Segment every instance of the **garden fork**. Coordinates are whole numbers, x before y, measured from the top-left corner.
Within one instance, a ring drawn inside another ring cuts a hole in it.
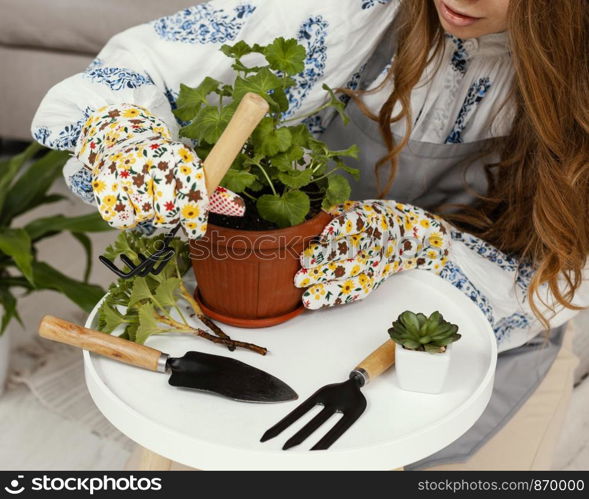
[[[311,450],[326,450],[362,415],[366,408],[367,402],[360,389],[371,380],[378,376],[394,364],[395,356],[395,345],[392,340],[388,340],[359,364],[350,374],[348,380],[342,383],[327,385],[321,388],[275,425],[265,432],[261,439],[261,443],[274,438],[299,419],[316,405],[320,405],[324,408],[309,422],[284,444],[283,451],[300,444],[329,419],[334,413],[343,413],[342,417]]]

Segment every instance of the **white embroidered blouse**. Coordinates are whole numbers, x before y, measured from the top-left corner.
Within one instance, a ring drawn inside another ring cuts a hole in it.
[[[41,103],[32,124],[32,134],[37,141],[53,149],[74,150],[83,124],[94,111],[105,105],[128,103],[143,106],[165,122],[174,135],[178,135],[179,126],[172,113],[181,83],[196,87],[206,75],[231,83],[230,60],[218,50],[221,44],[242,41],[264,44],[279,36],[296,38],[307,50],[305,70],[295,78],[297,83],[288,94],[290,104],[289,117],[302,116],[319,106],[327,98],[322,86],[354,88],[364,65],[395,15],[400,0],[213,0],[127,30],[113,37],[84,72],[70,77],[52,88]],[[510,89],[513,74],[506,34],[496,34],[470,40],[460,40],[447,35],[441,62],[428,68],[420,85],[415,88],[411,98],[414,121],[411,138],[416,141],[439,143],[464,143],[507,134],[511,124],[510,107],[503,105]],[[534,317],[527,302],[527,290],[533,270],[530,266],[472,236],[454,231],[449,270],[441,276],[464,292],[483,312],[494,329],[500,351],[520,346],[541,331],[541,325]],[[73,191],[87,202],[94,203],[89,172],[73,157],[65,168],[66,181]],[[365,98],[369,107],[376,113],[391,90],[386,88]],[[575,312],[559,309],[551,324],[554,328],[570,319]],[[589,290],[584,286],[576,293],[576,304],[589,305]],[[404,134],[404,124],[396,124],[395,133]],[[384,72],[372,85],[377,85]]]

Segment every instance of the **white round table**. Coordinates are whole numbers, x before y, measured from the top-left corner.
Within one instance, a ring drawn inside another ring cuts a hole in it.
[[[489,323],[475,305],[457,289],[438,277],[424,271],[411,271],[392,277],[366,300],[353,304],[315,312],[308,311],[287,323],[266,329],[246,330],[223,326],[232,338],[253,342],[270,350],[265,357],[242,349],[231,353],[224,347],[199,338],[174,335],[151,337],[146,344],[175,356],[194,350],[234,357],[277,376],[299,393],[299,400],[274,404],[240,403],[209,394],[170,387],[167,375],[147,371],[84,352],[86,383],[96,405],[113,425],[144,448],[165,458],[199,470],[386,470],[397,469],[428,456],[450,444],[467,431],[481,415],[491,397],[497,356],[496,341]],[[454,344],[449,374],[442,394],[432,395],[403,391],[398,388],[394,367],[362,389],[369,403],[364,415],[329,449],[323,452],[309,450],[340,416],[335,416],[297,448],[281,451],[282,444],[321,408],[316,408],[279,436],[265,443],[259,441],[263,433],[321,386],[345,380],[353,367],[388,338],[387,330],[398,315],[407,309],[428,314],[438,309],[446,319],[459,325],[462,339]],[[95,327],[95,309],[88,319],[86,327]]]

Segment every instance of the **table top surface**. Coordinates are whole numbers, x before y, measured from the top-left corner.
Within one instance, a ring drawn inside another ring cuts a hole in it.
[[[196,337],[173,335],[151,337],[146,344],[176,357],[193,350],[234,357],[277,376],[299,393],[299,400],[275,404],[240,403],[209,394],[170,387],[167,375],[147,371],[84,352],[87,385],[97,406],[114,426],[141,445],[172,460],[198,469],[251,470],[289,469],[294,470],[387,470],[399,468],[428,456],[445,447],[466,432],[481,415],[491,396],[497,355],[495,336],[485,317],[469,299],[447,282],[427,272],[411,271],[392,277],[366,300],[353,304],[315,312],[307,312],[284,324],[261,330],[246,330],[223,326],[232,338],[256,343],[269,349],[266,357],[244,350],[231,353],[224,347]],[[353,367],[388,338],[387,330],[398,315],[408,309],[428,314],[438,309],[447,320],[459,325],[462,339],[454,344],[448,376],[442,394],[432,395],[403,391],[398,387],[394,367],[362,389],[369,403],[364,415],[327,451],[308,451],[341,416],[335,415],[300,446],[286,451],[281,450],[283,443],[319,411],[317,407],[278,437],[265,443],[259,441],[263,433],[321,386],[345,380]],[[93,311],[86,326],[95,326]]]

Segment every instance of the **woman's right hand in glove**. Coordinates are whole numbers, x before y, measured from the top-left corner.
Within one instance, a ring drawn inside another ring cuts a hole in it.
[[[181,224],[190,239],[200,238],[206,230],[209,211],[232,216],[242,216],[245,210],[244,202],[239,196],[221,187],[210,198],[207,192],[202,162],[191,148],[180,142],[174,141],[166,125],[144,108],[128,104],[118,104],[99,109],[84,124],[75,154],[82,163],[92,170],[92,186],[100,214],[112,227],[123,229],[131,228],[142,222],[151,221],[156,227],[169,229]]]

